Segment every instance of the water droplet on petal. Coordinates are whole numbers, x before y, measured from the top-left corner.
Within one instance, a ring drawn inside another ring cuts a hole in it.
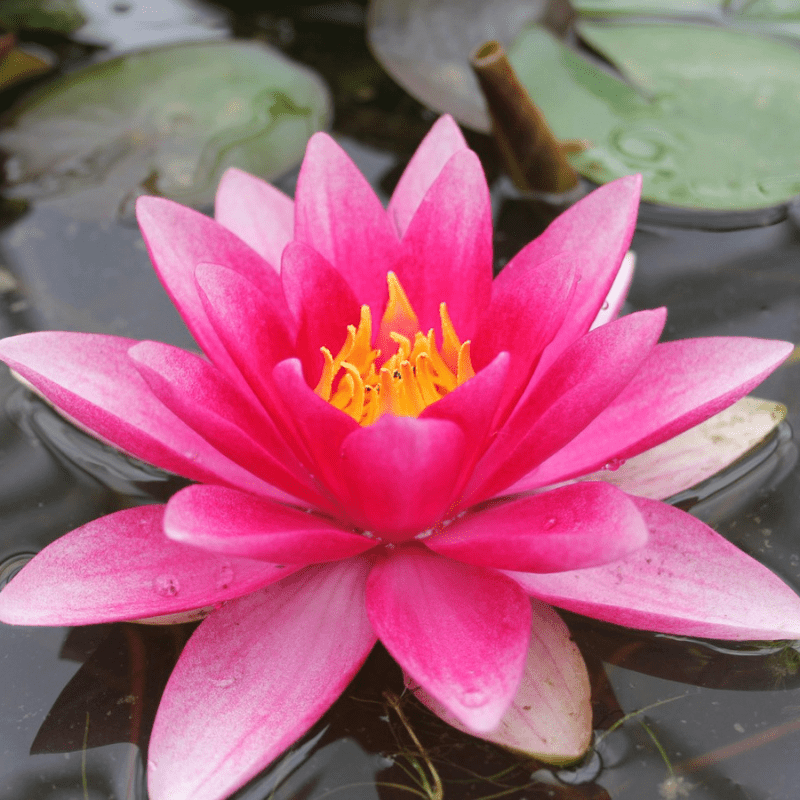
[[[157,576],[153,583],[156,592],[160,595],[166,597],[176,596],[180,590],[180,585],[178,579],[173,576],[165,574]]]
[[[216,688],[227,688],[235,683],[235,678],[231,676],[226,678],[210,678],[209,680],[212,686]]]
[[[609,309],[610,305],[608,301],[609,300],[605,300],[601,307],[601,310],[605,311]]]
[[[557,523],[557,519],[555,518],[550,518],[545,522],[544,527],[545,530],[550,530],[555,527]]]
[[[617,458],[613,458],[602,467],[603,470],[610,471],[616,471],[625,463],[625,459]]]
[[[472,690],[467,690],[462,696],[461,701],[464,706],[468,708],[476,708],[485,704],[488,699],[486,692],[478,689],[474,689]]]
[[[230,563],[226,562],[220,566],[217,577],[216,585],[219,590],[227,589],[232,585],[234,577],[234,571]]]

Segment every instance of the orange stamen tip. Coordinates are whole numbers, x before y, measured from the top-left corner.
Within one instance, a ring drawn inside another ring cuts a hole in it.
[[[372,346],[372,319],[369,305],[361,305],[359,326],[348,325],[344,344],[334,359],[327,347],[320,348],[324,361],[321,377],[315,391],[321,397],[349,415],[363,426],[370,425],[384,413],[416,417],[427,407],[474,376],[470,355],[470,341],[460,343],[445,303],[440,304],[442,347],[438,350],[433,328],[425,336],[419,328],[418,318],[396,274],[390,271],[387,275],[388,299],[377,340],[384,349],[393,341],[398,350],[378,364],[382,350]]]

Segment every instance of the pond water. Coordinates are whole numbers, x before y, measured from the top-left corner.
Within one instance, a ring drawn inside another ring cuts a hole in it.
[[[452,730],[403,693],[401,671],[379,645],[340,700],[295,748],[234,796],[237,800],[348,799],[431,797],[437,774],[450,800],[492,798],[578,800],[666,798],[701,800],[795,800],[800,776],[800,646],[706,642],[631,631],[564,614],[590,668],[597,747],[581,766],[567,770],[551,769]],[[0,627],[0,795],[4,800],[145,799],[146,748],[160,694],[192,627],[120,624],[71,629]],[[77,215],[57,196],[28,203],[4,201],[0,211],[0,333],[54,328],[112,333],[191,346],[191,340],[152,271],[136,227],[126,218],[102,221]],[[642,220],[636,233],[637,273],[628,303],[631,309],[668,306],[667,339],[714,335],[747,335],[800,341],[800,229],[792,212],[772,226],[712,231]],[[183,482],[125,458],[76,430],[24,390],[4,371],[0,378],[0,581],[7,581],[29,556],[67,531],[114,509],[168,498]],[[384,198],[434,117],[403,92],[374,62],[364,44],[364,7],[347,1],[317,6],[275,1],[256,13],[235,2],[194,22],[206,31],[227,26],[237,35],[266,38],[320,71],[332,87],[335,112],[333,131]],[[800,591],[800,475],[790,428],[800,425],[800,359],[792,358],[757,389],[758,395],[787,405],[787,423],[735,470],[680,501]],[[495,185],[497,267],[539,232],[555,212],[511,196],[501,181]],[[69,68],[93,57],[92,49],[58,37],[42,36]],[[499,172],[488,138],[471,136],[492,181]],[[136,5],[135,0],[108,12],[123,16]],[[291,193],[295,173],[278,182]],[[142,37],[133,13],[131,41]]]

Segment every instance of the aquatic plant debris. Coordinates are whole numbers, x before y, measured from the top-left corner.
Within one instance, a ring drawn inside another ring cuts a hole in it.
[[[150,740],[147,781],[152,800],[220,800],[238,789],[302,736],[339,696],[379,638],[437,712],[468,732],[556,763],[577,758],[589,747],[591,716],[586,669],[555,606],[631,627],[724,639],[779,639],[800,637],[800,598],[775,575],[691,515],[608,483],[576,479],[646,452],[736,402],[793,352],[789,343],[747,338],[706,338],[659,344],[664,308],[616,317],[624,295],[615,285],[635,224],[640,182],[635,175],[603,186],[568,210],[492,279],[491,210],[484,173],[451,117],[440,118],[405,170],[386,210],[342,149],[325,133],[311,137],[294,200],[239,169],[226,172],[217,191],[215,220],[164,198],[141,197],[137,214],[154,266],[207,358],[163,344],[94,334],[40,332],[3,339],[0,354],[18,375],[77,424],[132,455],[195,481],[164,504],[130,508],[93,521],[47,546],[0,593],[0,620],[16,625],[73,625],[122,620],[161,622],[201,618],[164,691]]]
[[[17,107],[0,136],[0,146],[10,155],[5,165],[8,195],[30,199],[50,198],[62,201],[59,207],[65,212],[102,220],[132,214],[139,194],[155,194],[198,206],[212,203],[216,185],[225,169],[235,165],[269,179],[279,176],[300,161],[309,137],[329,124],[331,101],[328,89],[317,74],[266,45],[254,42],[231,41],[175,45],[119,56],[56,79]]]
[[[780,39],[800,37],[800,10],[791,4],[767,3],[726,4],[688,0],[671,2],[591,0],[575,3],[568,35],[564,35],[564,19],[552,19],[560,5],[503,0],[501,10],[467,0],[372,0],[368,31],[370,46],[387,69],[411,93],[436,111],[451,113],[468,126],[488,133],[491,126],[485,102],[467,64],[470,52],[481,42],[497,38],[504,46],[517,75],[561,142],[588,141],[588,149],[568,153],[573,167],[592,182],[603,183],[634,172],[644,175],[643,200],[674,208],[717,212],[748,211],[782,206],[800,193],[800,114],[796,100],[800,89],[800,53],[793,44]]]

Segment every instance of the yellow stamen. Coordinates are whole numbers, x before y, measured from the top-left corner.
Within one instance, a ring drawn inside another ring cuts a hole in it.
[[[440,303],[440,314],[442,333],[442,355],[444,360],[451,370],[456,368],[460,351],[461,344],[456,334],[447,310],[446,303]]]
[[[457,366],[457,385],[460,386],[475,375],[471,361],[470,354],[470,342],[467,341],[460,346],[458,351]]]
[[[445,304],[440,305],[442,340],[441,352],[437,347],[433,329],[425,335],[419,329],[418,319],[396,275],[390,272],[387,276],[389,299],[381,322],[379,341],[386,350],[396,346],[396,351],[378,363],[382,350],[372,347],[372,319],[369,305],[361,306],[359,326],[348,325],[344,344],[335,358],[327,347],[320,348],[324,361],[322,372],[315,393],[365,426],[371,424],[383,414],[417,417],[427,407],[474,376],[470,355],[470,343],[459,341]]]

